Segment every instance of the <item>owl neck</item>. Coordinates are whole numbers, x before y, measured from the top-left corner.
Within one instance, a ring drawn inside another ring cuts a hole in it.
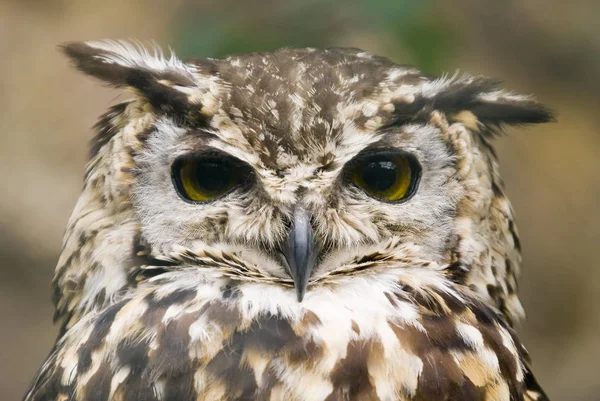
[[[132,153],[141,148],[138,133],[149,127],[152,121],[148,118],[130,118],[135,104],[131,103],[127,107],[123,107],[116,113],[114,108],[102,118],[97,127],[100,136],[104,132],[104,141],[90,161],[87,167],[83,191],[68,222],[53,282],[55,310],[54,321],[61,321],[61,335],[89,311],[100,309],[113,302],[131,283],[128,273],[136,263],[136,241],[139,237],[140,225],[134,214],[130,197],[131,187],[135,181]]]
[[[521,257],[519,240],[512,207],[504,192],[503,185],[496,156],[483,127],[474,130],[459,122],[448,126],[444,120],[437,123],[444,133],[456,157],[456,175],[463,187],[463,196],[457,205],[455,223],[455,233],[456,243],[452,249],[450,258],[451,265],[456,266],[456,273],[461,276],[456,280],[467,286],[479,298],[489,305],[496,307],[511,325],[524,317],[524,312],[517,294],[517,280],[520,274]]]

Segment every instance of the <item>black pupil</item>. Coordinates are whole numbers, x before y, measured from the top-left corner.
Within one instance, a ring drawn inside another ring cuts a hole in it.
[[[383,192],[389,189],[396,181],[398,172],[396,164],[392,161],[387,159],[381,159],[377,160],[372,160],[367,162],[362,171],[362,180],[369,186],[372,191]]]
[[[233,171],[228,163],[217,161],[206,161],[198,163],[194,176],[194,180],[196,187],[201,189],[206,192],[212,193],[213,192],[218,192],[229,187],[233,176]]]

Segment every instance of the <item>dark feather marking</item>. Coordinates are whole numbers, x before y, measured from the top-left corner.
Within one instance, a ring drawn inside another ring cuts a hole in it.
[[[515,227],[514,220],[510,219],[509,220],[509,232],[510,232],[513,239],[514,245],[516,250],[520,252],[521,250],[521,243]]]
[[[83,399],[87,401],[109,401],[108,398],[110,391],[110,386],[113,375],[109,361],[103,361],[100,365],[95,373],[89,379],[84,388],[84,395]]]
[[[467,401],[472,399],[455,398],[454,395],[466,380],[460,368],[449,353],[434,347],[427,352],[422,356],[423,365],[423,369],[419,377],[415,401],[444,400],[449,400],[453,399],[463,401]]]
[[[146,280],[152,277],[154,277],[165,272],[167,270],[159,268],[163,266],[165,267],[172,266],[173,263],[157,259],[152,257],[150,248],[143,237],[141,232],[137,232],[134,236],[132,244],[132,249],[128,269],[128,281],[130,288],[134,288],[139,280]],[[143,266],[152,266],[152,269],[144,269]]]
[[[467,305],[461,300],[455,296],[447,292],[436,290],[432,290],[432,294],[417,290],[408,285],[399,283],[405,293],[404,298],[408,298],[422,308],[422,310],[426,316],[445,316],[448,314],[444,307],[450,308],[452,314],[457,314],[461,313],[467,309]],[[433,295],[436,295],[444,301],[442,302]]]
[[[506,381],[509,387],[510,393],[518,399],[521,399],[524,390],[523,383],[517,382],[516,378],[518,369],[518,362],[506,346],[503,345],[502,337],[500,335],[497,328],[479,324],[478,328],[482,335],[485,344],[497,355],[500,369],[502,376]]]
[[[198,367],[193,363],[189,363],[186,369],[179,372],[168,377],[165,385],[164,396],[160,401],[180,401],[195,400],[195,396],[194,373]],[[144,401],[146,400],[140,399],[140,401]]]
[[[255,394],[258,388],[251,367],[241,363],[242,354],[246,348],[243,333],[237,332],[232,335],[228,342],[208,364],[206,369],[214,377],[224,382],[228,388],[228,392],[236,398],[241,398],[244,394],[247,398],[251,395]]]
[[[130,102],[124,102],[113,106],[104,114],[100,118],[93,128],[97,132],[91,141],[90,150],[90,158],[96,156],[100,149],[114,137],[121,128],[113,124],[113,120],[116,119],[125,112],[126,109]]]
[[[62,385],[61,380],[64,373],[64,368],[56,364],[54,369],[40,370],[31,384],[29,388],[32,389],[31,397],[27,399],[38,401],[52,401],[59,399],[59,395],[63,394],[68,395],[72,394],[73,388],[77,383],[77,378],[75,377],[71,384],[67,386]],[[51,360],[55,357],[56,345],[50,353],[49,360]]]
[[[524,385],[516,380],[517,372],[519,368],[518,361],[504,344],[501,336],[499,332],[500,328],[507,330],[515,343],[515,346],[523,358],[527,356],[518,348],[522,346],[509,325],[488,307],[479,301],[473,300],[471,309],[474,313],[477,319],[477,328],[481,332],[485,345],[491,349],[496,354],[498,358],[501,373],[508,385],[511,395],[517,399],[521,399],[524,389]]]
[[[133,376],[130,374],[124,383],[119,386],[119,390],[122,394],[122,398],[113,397],[116,399],[121,399],[125,401],[159,401],[152,384],[150,384],[139,376]],[[163,399],[159,400],[163,401]]]
[[[287,319],[277,315],[265,314],[255,319],[250,326],[247,331],[243,332],[243,336],[240,338],[244,343],[246,347],[253,348],[261,352],[266,352],[274,354],[280,353],[284,348],[293,347],[295,343],[302,342],[302,338],[296,335]]]
[[[145,374],[150,376],[151,378],[162,377],[169,379],[175,376],[181,375],[190,370],[192,364],[189,355],[189,345],[190,341],[189,330],[189,326],[197,320],[197,314],[186,313],[172,320],[165,326],[159,321],[153,323],[160,326],[157,329],[157,339],[158,347],[150,351],[148,357],[148,362]]]
[[[177,90],[164,85],[158,82],[163,76],[157,76],[156,73],[140,69],[130,69],[125,81],[127,85],[138,89],[154,108],[156,110],[166,114],[177,116],[181,118],[186,118],[190,111],[190,105],[188,102],[187,95]]]
[[[480,101],[470,106],[469,110],[475,114],[479,120],[485,124],[490,124],[494,125],[503,124],[515,125],[524,124],[536,124],[556,121],[552,111],[534,101],[528,100],[516,101],[512,100],[500,99],[493,102]]]
[[[360,328],[357,323],[353,320],[351,325],[353,332],[360,336],[361,330],[360,332]]]
[[[322,344],[317,342],[314,338],[306,338],[301,341],[293,341],[290,346],[286,348],[286,353],[287,359],[292,365],[309,363],[312,361],[319,360],[323,356],[324,348]]]
[[[461,350],[467,350],[473,348],[468,344],[457,334],[455,320],[453,316],[425,316],[420,321],[426,331],[430,345],[444,350],[445,351],[450,349]]]
[[[386,292],[383,294],[387,297],[386,298],[391,305],[395,307],[398,305],[398,301],[396,296],[388,292]]]
[[[197,289],[178,289],[162,297],[157,297],[157,293],[153,292],[147,295],[145,299],[148,303],[149,309],[158,308],[167,308],[174,304],[180,304],[193,298],[197,295]]]
[[[240,362],[245,349],[244,342],[241,338],[244,335],[240,333],[235,333],[230,341],[209,363],[205,369],[212,374],[212,376],[224,382],[230,395],[231,399],[242,400],[252,400],[256,394],[258,389],[253,370],[248,366]]]
[[[449,401],[475,401],[486,400],[486,393],[485,389],[475,386],[471,380],[465,377],[461,384],[453,383],[451,386],[450,393],[451,395],[446,399]]]
[[[468,301],[462,300],[451,294],[447,292],[441,291],[436,291],[436,294],[440,296],[446,304],[446,305],[451,311],[452,315],[459,315],[465,311],[469,308]]]
[[[460,259],[451,264],[445,269],[448,277],[452,281],[459,284],[464,284],[468,274],[470,270]]]
[[[122,400],[141,401],[153,401],[157,400],[156,395],[152,388],[147,377],[143,376],[148,367],[149,359],[148,355],[150,343],[149,339],[139,337],[140,332],[136,338],[124,339],[117,347],[117,356],[122,366],[129,366],[130,372],[126,379],[120,386],[120,390],[123,396]]]
[[[53,316],[53,322],[56,323],[62,319],[61,329],[59,333],[59,339],[63,335],[66,330],[66,325],[71,318],[73,312],[68,312],[69,304],[66,298],[70,298],[72,294],[78,293],[82,290],[84,283],[80,281],[72,281],[74,280],[63,281],[64,276],[73,262],[80,258],[81,254],[81,248],[78,248],[69,256],[64,264],[58,268],[57,272],[52,282],[53,289],[52,296],[52,301],[55,307],[55,312]],[[61,306],[58,304],[64,300]]]
[[[323,324],[322,323],[322,322],[318,315],[312,311],[309,310],[305,311],[302,317],[301,322],[300,324],[304,327],[312,327]]]
[[[494,312],[482,303],[476,300],[471,300],[472,305],[470,308],[476,317],[477,321],[481,324],[487,325],[488,326],[494,323],[499,323],[500,319]]]
[[[148,354],[150,343],[149,339],[139,338],[135,339],[127,339],[118,344],[116,352],[120,362],[124,365],[127,365],[131,368],[130,375],[139,376],[147,366],[148,362]]]
[[[326,399],[326,401],[337,401],[358,399],[368,401],[375,401],[379,399],[370,378],[368,371],[368,361],[371,353],[375,353],[383,355],[382,345],[374,339],[369,340],[354,340],[349,342],[345,358],[341,360],[335,365],[331,374],[331,379],[333,387],[332,391]]]
[[[127,300],[123,300],[109,307],[100,314],[94,324],[94,328],[86,342],[80,346],[78,353],[78,375],[85,373],[90,368],[92,360],[91,357],[92,353],[101,345],[109,331],[112,324],[117,314],[127,302]]]
[[[222,289],[222,296],[224,300],[233,301],[237,299],[241,296],[241,292],[236,282],[229,282],[229,283],[225,285]]]
[[[220,300],[215,300],[203,306],[199,313],[200,315],[204,315],[209,322],[213,322],[219,326],[223,330],[234,330],[241,322],[242,316],[240,311],[234,303],[225,302]]]
[[[538,383],[528,366],[525,366],[525,386],[527,390],[537,393],[540,397],[535,401],[549,401],[548,397],[544,391]]]
[[[491,92],[495,90],[499,87],[500,81],[488,78],[476,78],[469,82],[463,82],[459,81],[453,83],[444,89],[431,99],[432,104],[435,109],[447,111],[457,111],[470,109],[476,100],[478,95]]]
[[[379,129],[382,131],[392,128],[396,128],[412,122],[427,122],[429,118],[429,114],[432,110],[431,107],[427,107],[428,103],[427,99],[420,97],[415,97],[414,101],[407,103],[403,101],[394,104],[395,109],[392,118]]]
[[[272,389],[276,385],[280,382],[275,372],[274,371],[273,362],[270,362],[265,369],[262,375],[261,380],[261,384],[255,401],[269,401]]]

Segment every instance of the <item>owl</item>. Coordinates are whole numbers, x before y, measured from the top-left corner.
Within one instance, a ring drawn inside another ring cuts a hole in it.
[[[184,62],[157,49],[119,40],[64,44],[62,49],[79,70],[130,93],[131,99],[113,106],[97,123],[82,192],[68,223],[54,279],[55,320],[61,325],[58,340],[25,395],[25,401],[192,401],[262,400],[267,401],[511,401],[548,399],[532,375],[527,353],[512,327],[524,314],[517,295],[521,248],[511,205],[506,197],[492,143],[504,126],[549,122],[553,114],[531,98],[503,91],[496,80],[473,76],[433,77],[355,48],[290,49]]]

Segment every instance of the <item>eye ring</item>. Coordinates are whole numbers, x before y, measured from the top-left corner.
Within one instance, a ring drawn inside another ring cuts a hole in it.
[[[346,180],[372,198],[383,202],[396,204],[405,202],[412,198],[418,189],[423,169],[415,156],[407,152],[395,150],[370,150],[355,157],[346,168]]]
[[[239,188],[250,183],[251,169],[248,165],[238,159],[223,154],[207,153],[208,154],[189,155],[179,156],[171,165],[171,178],[175,189],[179,196],[186,202],[196,204],[208,203],[224,197]]]

